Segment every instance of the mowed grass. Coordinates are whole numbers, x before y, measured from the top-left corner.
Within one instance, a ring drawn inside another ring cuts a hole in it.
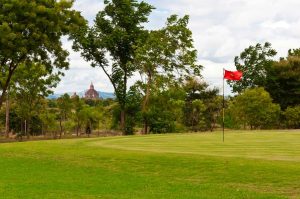
[[[88,198],[129,198],[151,198],[155,199],[166,198],[174,199],[179,198],[185,199],[194,198],[300,198],[300,131],[237,131],[233,132],[226,132],[225,140],[223,144],[221,132],[192,134],[173,134],[137,136],[45,141],[0,144],[0,198]]]

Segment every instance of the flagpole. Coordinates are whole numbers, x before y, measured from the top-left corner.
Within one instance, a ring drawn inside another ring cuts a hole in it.
[[[223,121],[222,125],[223,129],[222,128],[223,132],[223,143],[224,141],[224,122],[225,124],[224,120],[225,110],[224,111],[225,105],[225,101],[224,97],[225,99],[224,94],[224,74],[225,76],[224,71],[224,67],[223,70],[223,110],[222,108],[223,112]]]

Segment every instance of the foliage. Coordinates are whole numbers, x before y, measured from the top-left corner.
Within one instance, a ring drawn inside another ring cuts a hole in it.
[[[202,130],[203,131],[208,129],[212,131],[215,127],[219,113],[222,107],[222,98],[218,96],[219,90],[215,88],[211,89],[208,89],[208,84],[198,79],[194,78],[190,78],[184,85],[184,89],[186,93],[185,105],[183,109],[184,109],[184,124],[189,127],[194,131]]]
[[[26,131],[30,133],[37,133],[41,127],[34,129],[33,125],[38,125],[40,120],[38,115],[40,114],[45,105],[43,104],[45,103],[44,98],[48,96],[52,92],[51,89],[56,86],[59,80],[59,73],[55,74],[52,74],[47,71],[47,68],[39,63],[32,63],[26,62],[26,64],[20,64],[18,68],[16,69],[14,77],[12,79],[13,84],[11,85],[9,90],[11,97],[11,101],[16,102],[16,111],[21,120],[26,121],[27,127]],[[36,121],[31,121],[34,119]]]
[[[300,105],[298,105],[294,107],[289,107],[285,110],[283,114],[284,114],[288,128],[298,128],[299,130],[300,126]]]
[[[0,64],[1,68],[0,75],[0,93],[1,91],[0,101],[1,105],[12,78],[20,64],[25,64],[25,66],[32,62],[41,64],[39,66],[45,67],[47,72],[52,72],[54,68],[59,69],[64,69],[68,68],[68,64],[67,60],[68,52],[62,48],[61,38],[65,35],[69,35],[85,23],[79,12],[71,9],[73,1],[51,1],[29,0],[15,1],[17,0],[0,0]]]
[[[58,115],[60,126],[60,137],[61,137],[63,132],[64,132],[63,126],[63,122],[65,122],[71,114],[71,113],[73,106],[70,96],[67,94],[65,94],[63,95],[57,99],[57,107],[59,111],[58,110]]]
[[[240,56],[236,56],[234,61],[237,70],[243,71],[243,78],[239,81],[235,81],[227,80],[228,84],[232,87],[233,91],[239,93],[243,92],[246,88],[263,87],[266,82],[266,70],[270,67],[272,63],[272,58],[278,53],[272,48],[270,43],[267,42],[263,45],[259,44],[259,43],[254,46],[250,46],[243,51]]]
[[[176,124],[180,123],[183,115],[182,110],[184,103],[184,91],[177,86],[173,86],[167,90],[155,93],[150,99],[149,106],[149,111],[147,112],[149,120],[148,124],[150,128],[149,131],[153,133],[169,133],[176,132]]]
[[[101,67],[113,85],[115,93],[121,109],[121,127],[125,134],[125,112],[127,100],[127,86],[128,80],[138,68],[133,63],[137,42],[143,38],[145,33],[142,24],[148,21],[148,16],[153,8],[153,7],[144,2],[138,2],[135,0],[122,0],[114,1],[104,0],[105,8],[97,14],[94,27],[83,29],[77,33],[77,41],[73,48],[76,50],[81,50],[81,54],[86,60],[91,61],[93,66],[97,66]],[[110,57],[112,61],[112,66],[109,65],[106,56]]]
[[[295,106],[300,104],[300,52],[299,54],[300,49],[293,50],[289,50],[287,59],[282,58],[280,61],[276,62],[268,69],[267,74],[267,80],[266,89],[270,94],[276,103],[279,103],[283,111],[289,106]]]
[[[144,133],[148,133],[148,123],[150,119],[147,115],[149,111],[149,101],[154,92],[158,92],[159,88],[153,88],[157,85],[157,81],[164,80],[163,86],[167,86],[177,81],[182,82],[186,77],[193,76],[200,76],[201,65],[196,64],[197,58],[197,52],[194,48],[193,44],[192,33],[188,28],[189,17],[187,16],[180,18],[176,15],[172,15],[167,19],[166,26],[158,30],[149,31],[145,40],[141,40],[136,51],[136,58],[134,62],[138,67],[139,72],[145,81],[141,87],[143,91],[144,95],[142,106],[144,125]]]
[[[272,103],[272,99],[268,93],[264,89],[260,87],[260,88],[247,89],[242,93],[234,98],[229,104],[228,111],[234,119],[235,122],[240,125],[245,127],[248,126],[252,129],[259,128],[267,128],[274,127],[277,123],[279,118],[280,110],[280,105]]]

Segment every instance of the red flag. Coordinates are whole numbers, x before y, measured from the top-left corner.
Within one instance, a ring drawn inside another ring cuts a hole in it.
[[[225,70],[224,79],[233,80],[240,80],[243,74],[241,71],[229,71]]]

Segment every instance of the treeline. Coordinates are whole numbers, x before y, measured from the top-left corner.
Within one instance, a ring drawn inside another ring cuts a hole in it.
[[[26,100],[26,95],[19,95],[11,90],[9,101],[9,127],[11,134],[26,136],[34,136],[43,135],[49,137],[60,138],[64,136],[72,136],[88,135],[92,133],[95,135],[103,135],[120,132],[120,105],[114,99],[89,100],[75,96],[70,97],[67,93],[56,99],[47,99],[34,94],[29,91],[28,95],[35,101],[33,102]],[[204,82],[197,79],[191,79],[183,84],[175,84],[165,89],[161,87],[154,90],[148,103],[147,113],[143,109],[143,105],[144,97],[140,88],[136,85],[131,87],[126,108],[127,116],[126,131],[131,134],[136,133],[144,134],[149,133],[165,133],[191,131],[203,131],[212,130],[218,126],[218,122],[222,105],[222,99],[218,94],[218,89],[208,89],[208,85]],[[0,112],[1,121],[5,121],[6,113],[5,105]],[[1,127],[5,127],[4,122]]]
[[[9,135],[14,137],[19,136],[24,136],[28,138],[32,136],[41,136],[57,138],[73,136],[89,135],[93,132],[94,133],[103,135],[104,134],[111,130],[112,114],[113,110],[116,104],[112,99],[102,100],[97,100],[97,101],[81,99],[77,96],[71,97],[66,93],[57,99],[47,99],[45,98],[35,99],[34,106],[31,106],[24,101],[19,104],[15,96],[11,96],[9,102],[9,109],[8,126],[10,134]],[[7,110],[3,108],[0,113],[1,121],[6,121]],[[6,125],[2,123],[3,129]]]
[[[164,27],[154,30],[148,30],[144,28],[150,14],[155,8],[147,3],[134,0],[105,0],[103,10],[99,11],[91,27],[79,12],[72,9],[73,1],[18,1],[2,0],[0,4],[0,102],[2,127],[6,126],[6,132],[8,136],[8,127],[16,133],[30,135],[43,135],[50,134],[57,138],[67,134],[78,135],[95,131],[113,129],[126,135],[138,132],[145,133],[162,133],[186,131],[202,131],[211,130],[222,125],[222,99],[217,88],[210,88],[203,80],[201,73],[203,66],[199,65],[191,31],[188,27],[189,17],[172,15],[167,18]],[[299,128],[300,72],[300,49],[290,50],[287,57],[275,62],[276,51],[268,43],[248,47],[234,60],[236,68],[244,73],[242,80],[228,82],[237,96],[226,98],[225,127],[254,129],[261,128]],[[91,67],[102,69],[113,86],[116,99],[107,101],[91,102],[65,95],[53,101],[46,98],[58,84],[64,71],[69,68],[68,51],[64,49],[61,41],[64,36],[73,42],[73,49],[81,53],[82,57],[91,63]],[[129,86],[129,81],[138,76],[142,78]]]
[[[257,128],[300,128],[300,49],[292,49],[287,52],[287,57],[281,58],[277,61],[274,60],[274,56],[278,53],[273,49],[270,43],[266,42],[265,44],[257,44],[254,46],[250,46],[243,51],[239,56],[235,57],[235,67],[243,72],[243,78],[239,81],[228,81],[229,84],[238,95],[228,101],[227,106],[226,123],[229,128],[248,128],[252,129]]]

